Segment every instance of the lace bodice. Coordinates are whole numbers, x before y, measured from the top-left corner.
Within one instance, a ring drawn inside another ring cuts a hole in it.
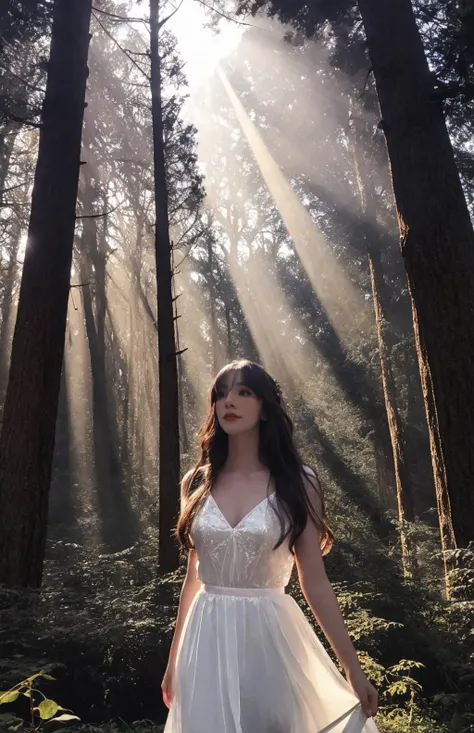
[[[270,588],[284,586],[288,584],[295,559],[289,549],[288,538],[274,551],[273,548],[280,537],[281,529],[279,518],[276,513],[277,505],[276,495],[272,493],[258,504],[233,529],[223,515],[213,497],[209,495],[194,521],[191,534],[198,555],[197,576],[202,583],[217,586],[245,588]]]

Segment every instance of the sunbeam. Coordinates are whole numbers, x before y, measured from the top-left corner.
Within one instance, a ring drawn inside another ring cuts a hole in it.
[[[258,164],[262,175],[280,213],[314,289],[330,318],[339,337],[344,343],[349,344],[358,339],[359,335],[354,329],[354,314],[364,312],[367,306],[362,296],[348,279],[320,230],[298,198],[271,154],[256,126],[250,119],[242,104],[235,93],[224,70],[219,65],[218,74],[235,111],[238,120]]]

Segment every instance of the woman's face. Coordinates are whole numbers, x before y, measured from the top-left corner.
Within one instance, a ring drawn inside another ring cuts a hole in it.
[[[215,409],[217,418],[222,429],[229,435],[234,435],[253,430],[259,423],[262,411],[262,402],[243,382],[241,372],[228,372],[224,377],[216,393]]]

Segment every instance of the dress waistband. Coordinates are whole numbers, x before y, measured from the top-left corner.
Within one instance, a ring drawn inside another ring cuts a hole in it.
[[[201,589],[205,592],[214,594],[245,597],[256,596],[264,596],[277,594],[279,595],[285,593],[285,586],[269,588],[248,588],[226,587],[215,586],[203,583],[202,582]]]

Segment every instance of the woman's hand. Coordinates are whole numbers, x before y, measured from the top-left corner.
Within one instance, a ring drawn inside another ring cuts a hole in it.
[[[167,708],[170,708],[174,695],[174,677],[171,669],[167,666],[161,685],[163,700]]]
[[[353,688],[361,703],[362,710],[367,717],[371,717],[376,714],[378,707],[378,695],[377,691],[368,679],[360,667],[353,671],[349,670],[346,673],[347,678]]]

